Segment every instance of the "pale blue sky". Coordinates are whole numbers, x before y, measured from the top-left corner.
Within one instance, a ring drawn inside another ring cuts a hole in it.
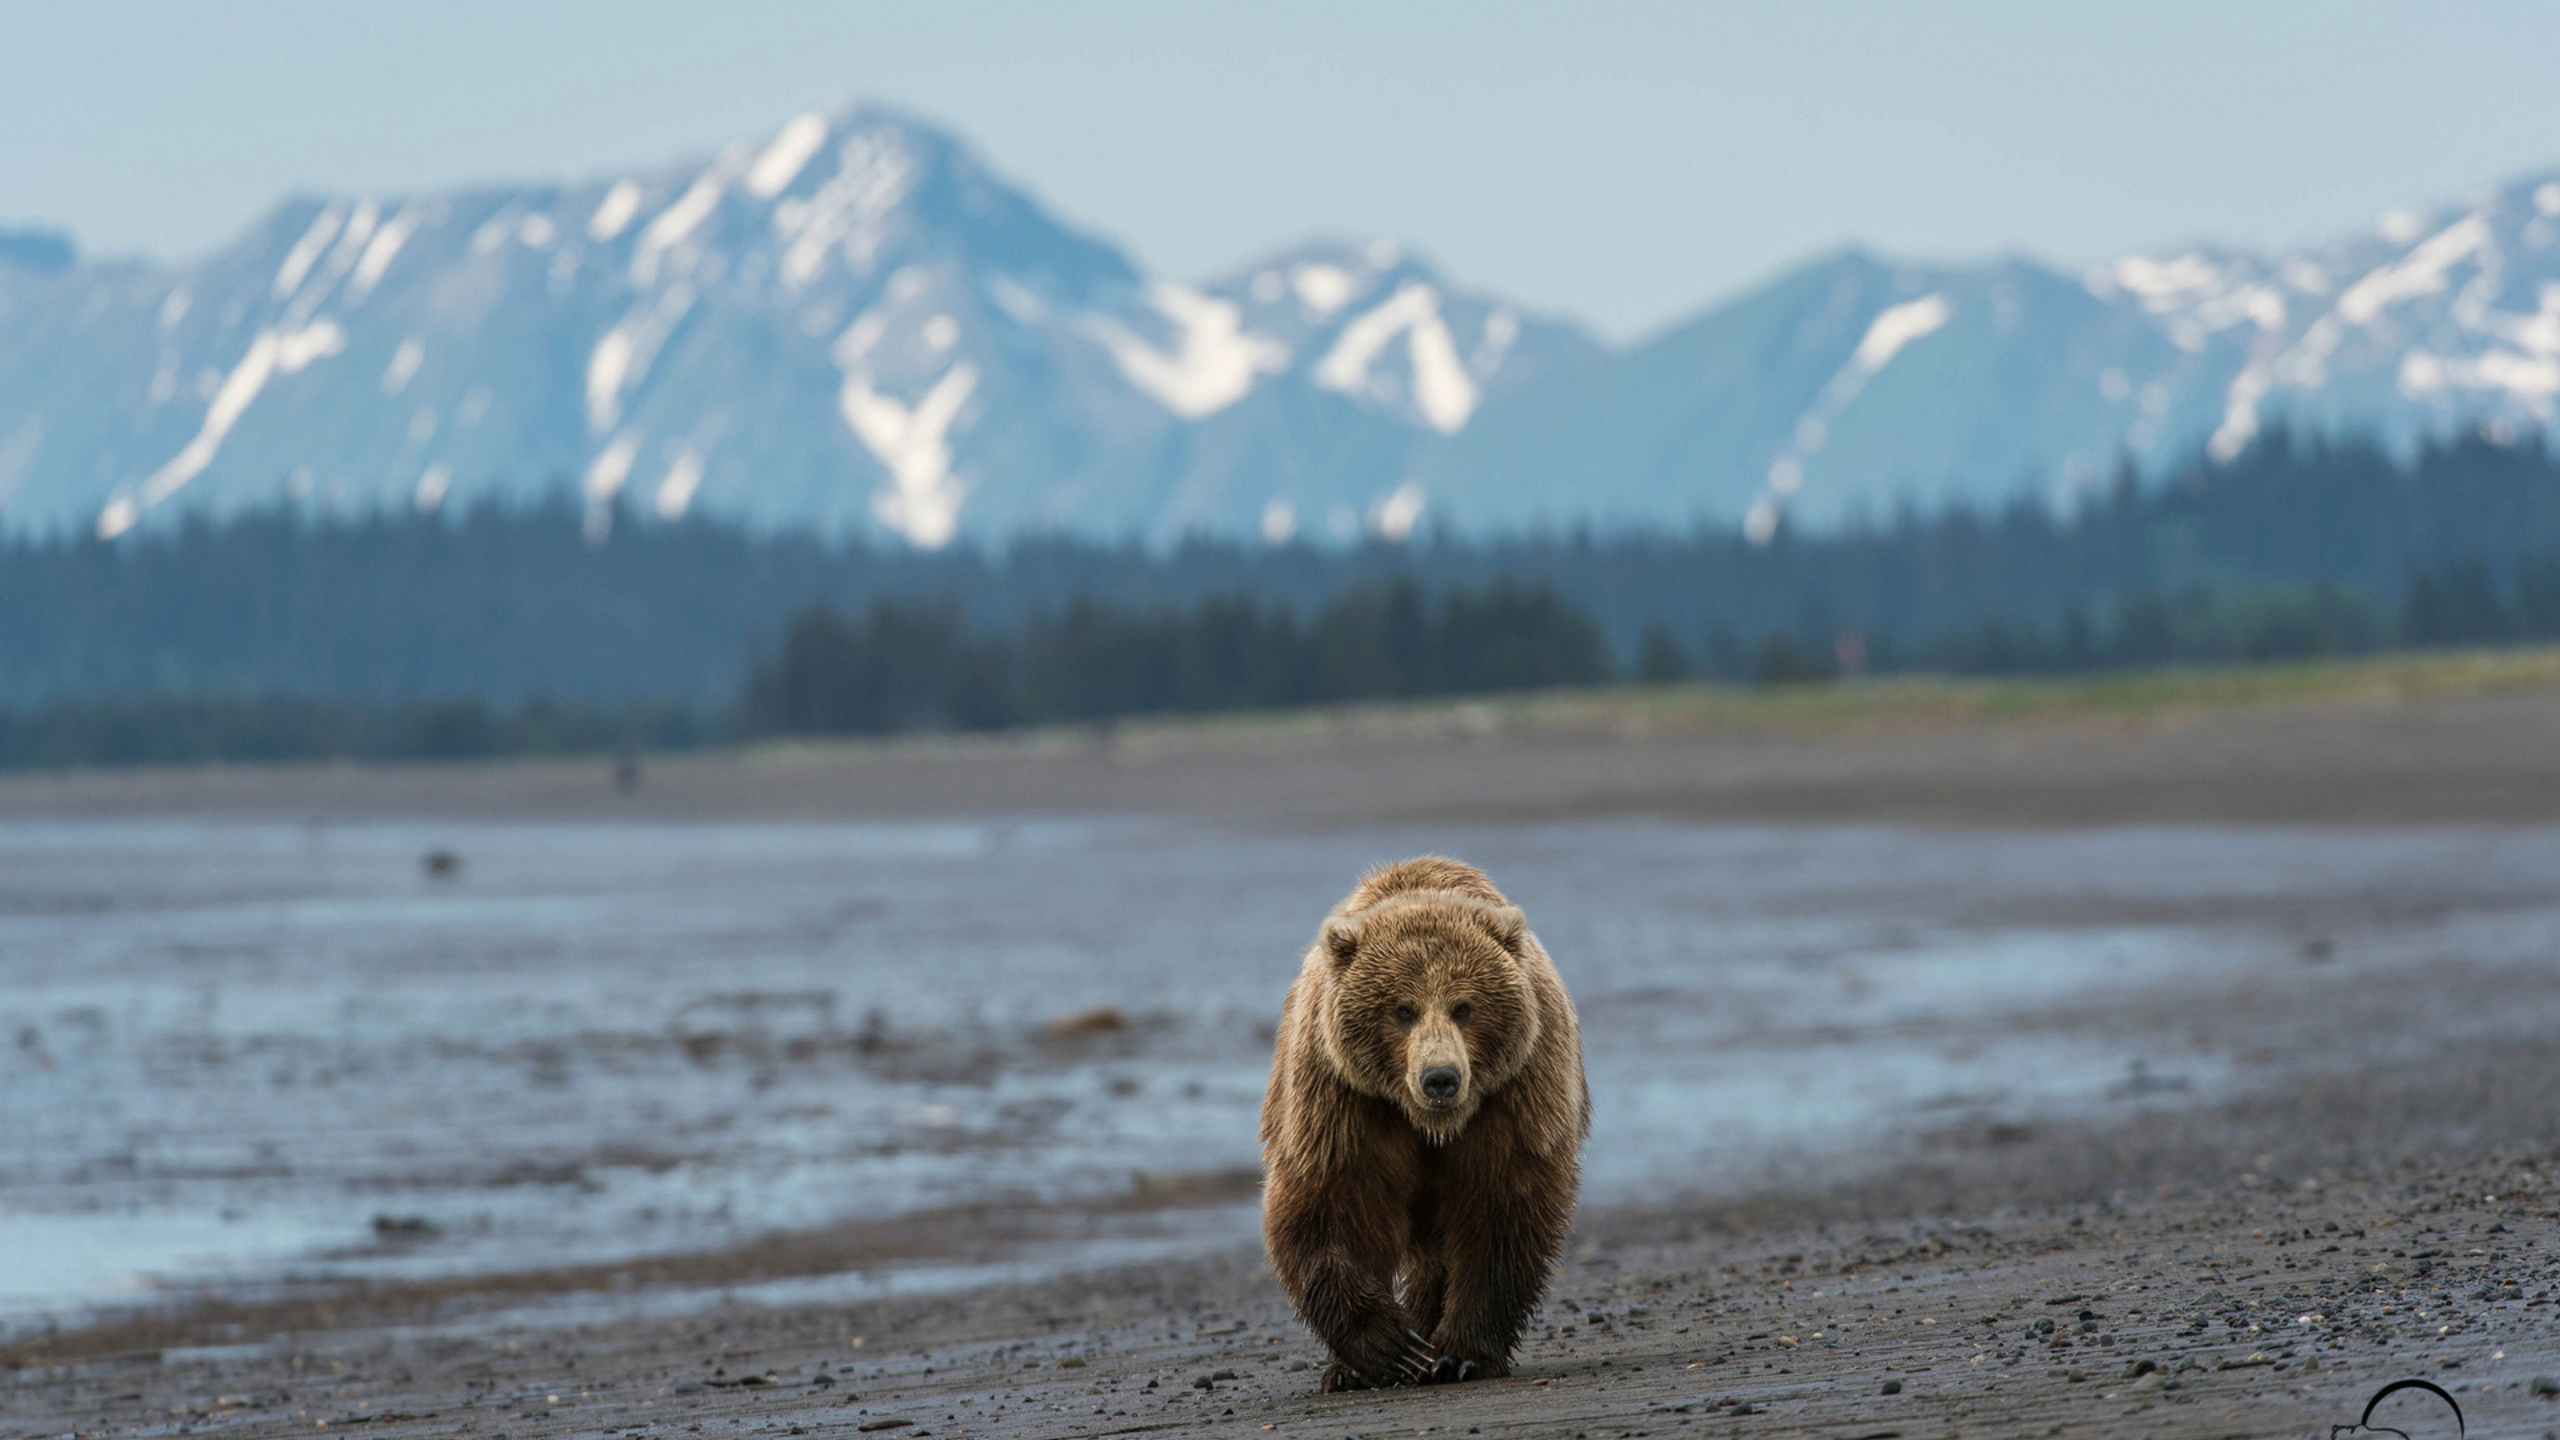
[[[768,129],[799,109],[859,97],[891,101],[949,124],[1060,212],[1176,275],[1210,274],[1307,233],[1391,234],[1420,246],[1459,276],[1628,337],[1818,251],[1850,241],[1925,258],[2023,250],[2066,263],[2199,238],[2262,246],[2336,234],[2393,207],[2453,198],[2517,171],[2560,165],[2560,5],[2292,3],[1590,4],[852,4],[283,0],[201,4],[0,0],[0,222],[68,225],[91,251],[187,256],[216,244],[289,190],[392,190],[658,164]]]

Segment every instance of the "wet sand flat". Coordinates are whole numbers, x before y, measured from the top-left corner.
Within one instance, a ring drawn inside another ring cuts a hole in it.
[[[2560,1420],[2547,1388],[2560,1363],[2560,1147],[2550,1143],[2546,1098],[2560,1078],[2560,1046],[2482,1050],[2380,1096],[2369,1071],[2184,1118],[1971,1142],[1856,1185],[1588,1214],[1510,1379],[1329,1397],[1312,1392],[1319,1358],[1250,1251],[948,1295],[840,1306],[728,1306],[667,1319],[460,1333],[344,1327],[253,1344],[82,1357],[21,1350],[0,1389],[0,1428],[12,1434],[307,1434],[362,1425],[364,1434],[513,1436],[748,1434],[1546,1436],[2301,1435],[2352,1422],[2379,1386],[2420,1376],[2452,1392],[2475,1434],[2541,1435]],[[2405,1394],[2375,1418],[2415,1436],[2452,1432],[2433,1398]]]
[[[1433,848],[1479,860],[1527,907],[1577,993],[1598,1115],[1584,1165],[1587,1200],[1604,1208],[1859,1176],[1917,1154],[1937,1136],[2191,1110],[2335,1070],[2560,1030],[2560,830],[2499,827],[1993,829],[1708,826],[1649,818],[1290,829],[1173,818],[828,823],[268,820],[205,816],[181,821],[0,821],[0,1254],[0,1344],[128,1312],[245,1305],[287,1330],[322,1312],[454,1325],[556,1297],[667,1313],[744,1284],[789,1301],[845,1300],[1151,1256],[1174,1259],[1250,1239],[1256,1120],[1277,1001],[1321,907],[1368,865]]]
[[[2560,1365],[2560,1149],[2550,1097],[2560,1091],[2560,1046],[2548,1038],[2558,970],[2527,952],[2552,938],[2528,875],[2475,864],[2431,872],[2393,859],[2399,878],[2357,883],[2368,909],[2331,912],[2337,951],[2246,969],[2204,1002],[2171,985],[2146,1012],[2143,984],[2075,1020],[2067,1003],[2033,1023],[2115,1037],[2174,1030],[2200,1053],[2235,1055],[2248,1083],[2148,1096],[2139,1071],[2111,1103],[2040,1117],[1977,1109],[1911,1113],[1845,1165],[1735,1184],[1641,1175],[1591,1204],[1510,1380],[1332,1398],[1311,1393],[1321,1358],[1242,1235],[1118,1264],[1094,1244],[1249,1212],[1250,1176],[1229,1173],[1105,1202],[919,1213],[653,1259],[319,1286],[278,1298],[207,1296],[0,1346],[0,1434],[281,1435],[365,1426],[365,1433],[496,1436],[783,1434],[1672,1435],[2297,1435],[2351,1420],[2382,1383],[2422,1375],[2454,1392],[2479,1433],[2541,1435],[2560,1417],[2533,1387]],[[920,1294],[829,1294],[830,1277],[919,1259],[980,1262],[977,1281]],[[2200,910],[2260,919],[2304,913],[2300,877],[2255,896],[2211,896]],[[2160,898],[2024,894],[2000,902],[2026,910],[2149,911]],[[1000,1273],[1046,1244],[1069,1259],[1045,1279]],[[2496,965],[2476,958],[2505,925],[2525,948]],[[2398,1424],[2420,1436],[2436,1421],[2410,1400]]]

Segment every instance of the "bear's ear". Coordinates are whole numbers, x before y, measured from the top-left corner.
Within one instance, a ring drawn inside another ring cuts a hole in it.
[[[1491,908],[1488,913],[1488,922],[1493,934],[1506,953],[1518,956],[1524,947],[1528,931],[1524,912],[1517,907],[1505,905]]]
[[[1356,956],[1361,936],[1361,926],[1357,920],[1336,916],[1325,920],[1321,933],[1320,943],[1337,969],[1347,966]]]

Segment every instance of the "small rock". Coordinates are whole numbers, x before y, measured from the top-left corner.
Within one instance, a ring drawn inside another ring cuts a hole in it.
[[[1080,1356],[1070,1355],[1060,1359],[1057,1363],[1058,1368],[1067,1369],[1086,1368],[1087,1362]]]
[[[1283,1368],[1291,1372],[1301,1372],[1312,1368],[1312,1362],[1302,1358],[1290,1360]]]
[[[1058,1018],[1049,1024],[1046,1032],[1055,1038],[1070,1038],[1124,1032],[1132,1028],[1129,1018],[1116,1007],[1106,1005],[1089,1009]]]
[[[2140,1359],[2131,1363],[2124,1371],[2122,1378],[2131,1379],[2150,1373],[2157,1368],[2156,1363],[2148,1359]]]
[[[427,876],[434,879],[452,879],[458,877],[462,868],[462,859],[451,850],[438,849],[428,852],[422,859],[422,868]]]
[[[1879,1392],[1884,1395],[1892,1395],[1899,1394],[1902,1390],[1902,1382],[1897,1379],[1884,1381]]]
[[[2543,1398],[2560,1398],[2560,1379],[2549,1375],[2538,1375],[2531,1380],[2530,1389],[2533,1395]]]

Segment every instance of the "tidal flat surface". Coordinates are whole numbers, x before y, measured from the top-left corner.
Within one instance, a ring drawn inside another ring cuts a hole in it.
[[[123,821],[0,823],[0,1255],[0,1334],[144,1301],[353,1280],[411,1280],[714,1250],[772,1233],[978,1205],[1104,1205],[1147,1188],[1248,1173],[1276,1006],[1320,917],[1365,866],[1428,849],[1477,861],[1526,909],[1580,1003],[1595,1101],[1587,1202],[1643,1205],[1819,1178],[1923,1152],[1938,1135],[2027,1135],[2039,1123],[2200,1104],[2314,1068],[2547,1029],[2554,987],[2498,979],[2548,973],[2560,944],[2560,830],[2467,828],[2002,831],[1718,827],[1650,821],[1272,831],[1181,819],[1044,820],[843,824]],[[1221,1246],[1251,1236],[1250,1205],[1233,1202],[1163,1231],[1095,1233],[1096,1257]],[[2394,997],[2377,1016],[2350,1003],[2365,987]]]

